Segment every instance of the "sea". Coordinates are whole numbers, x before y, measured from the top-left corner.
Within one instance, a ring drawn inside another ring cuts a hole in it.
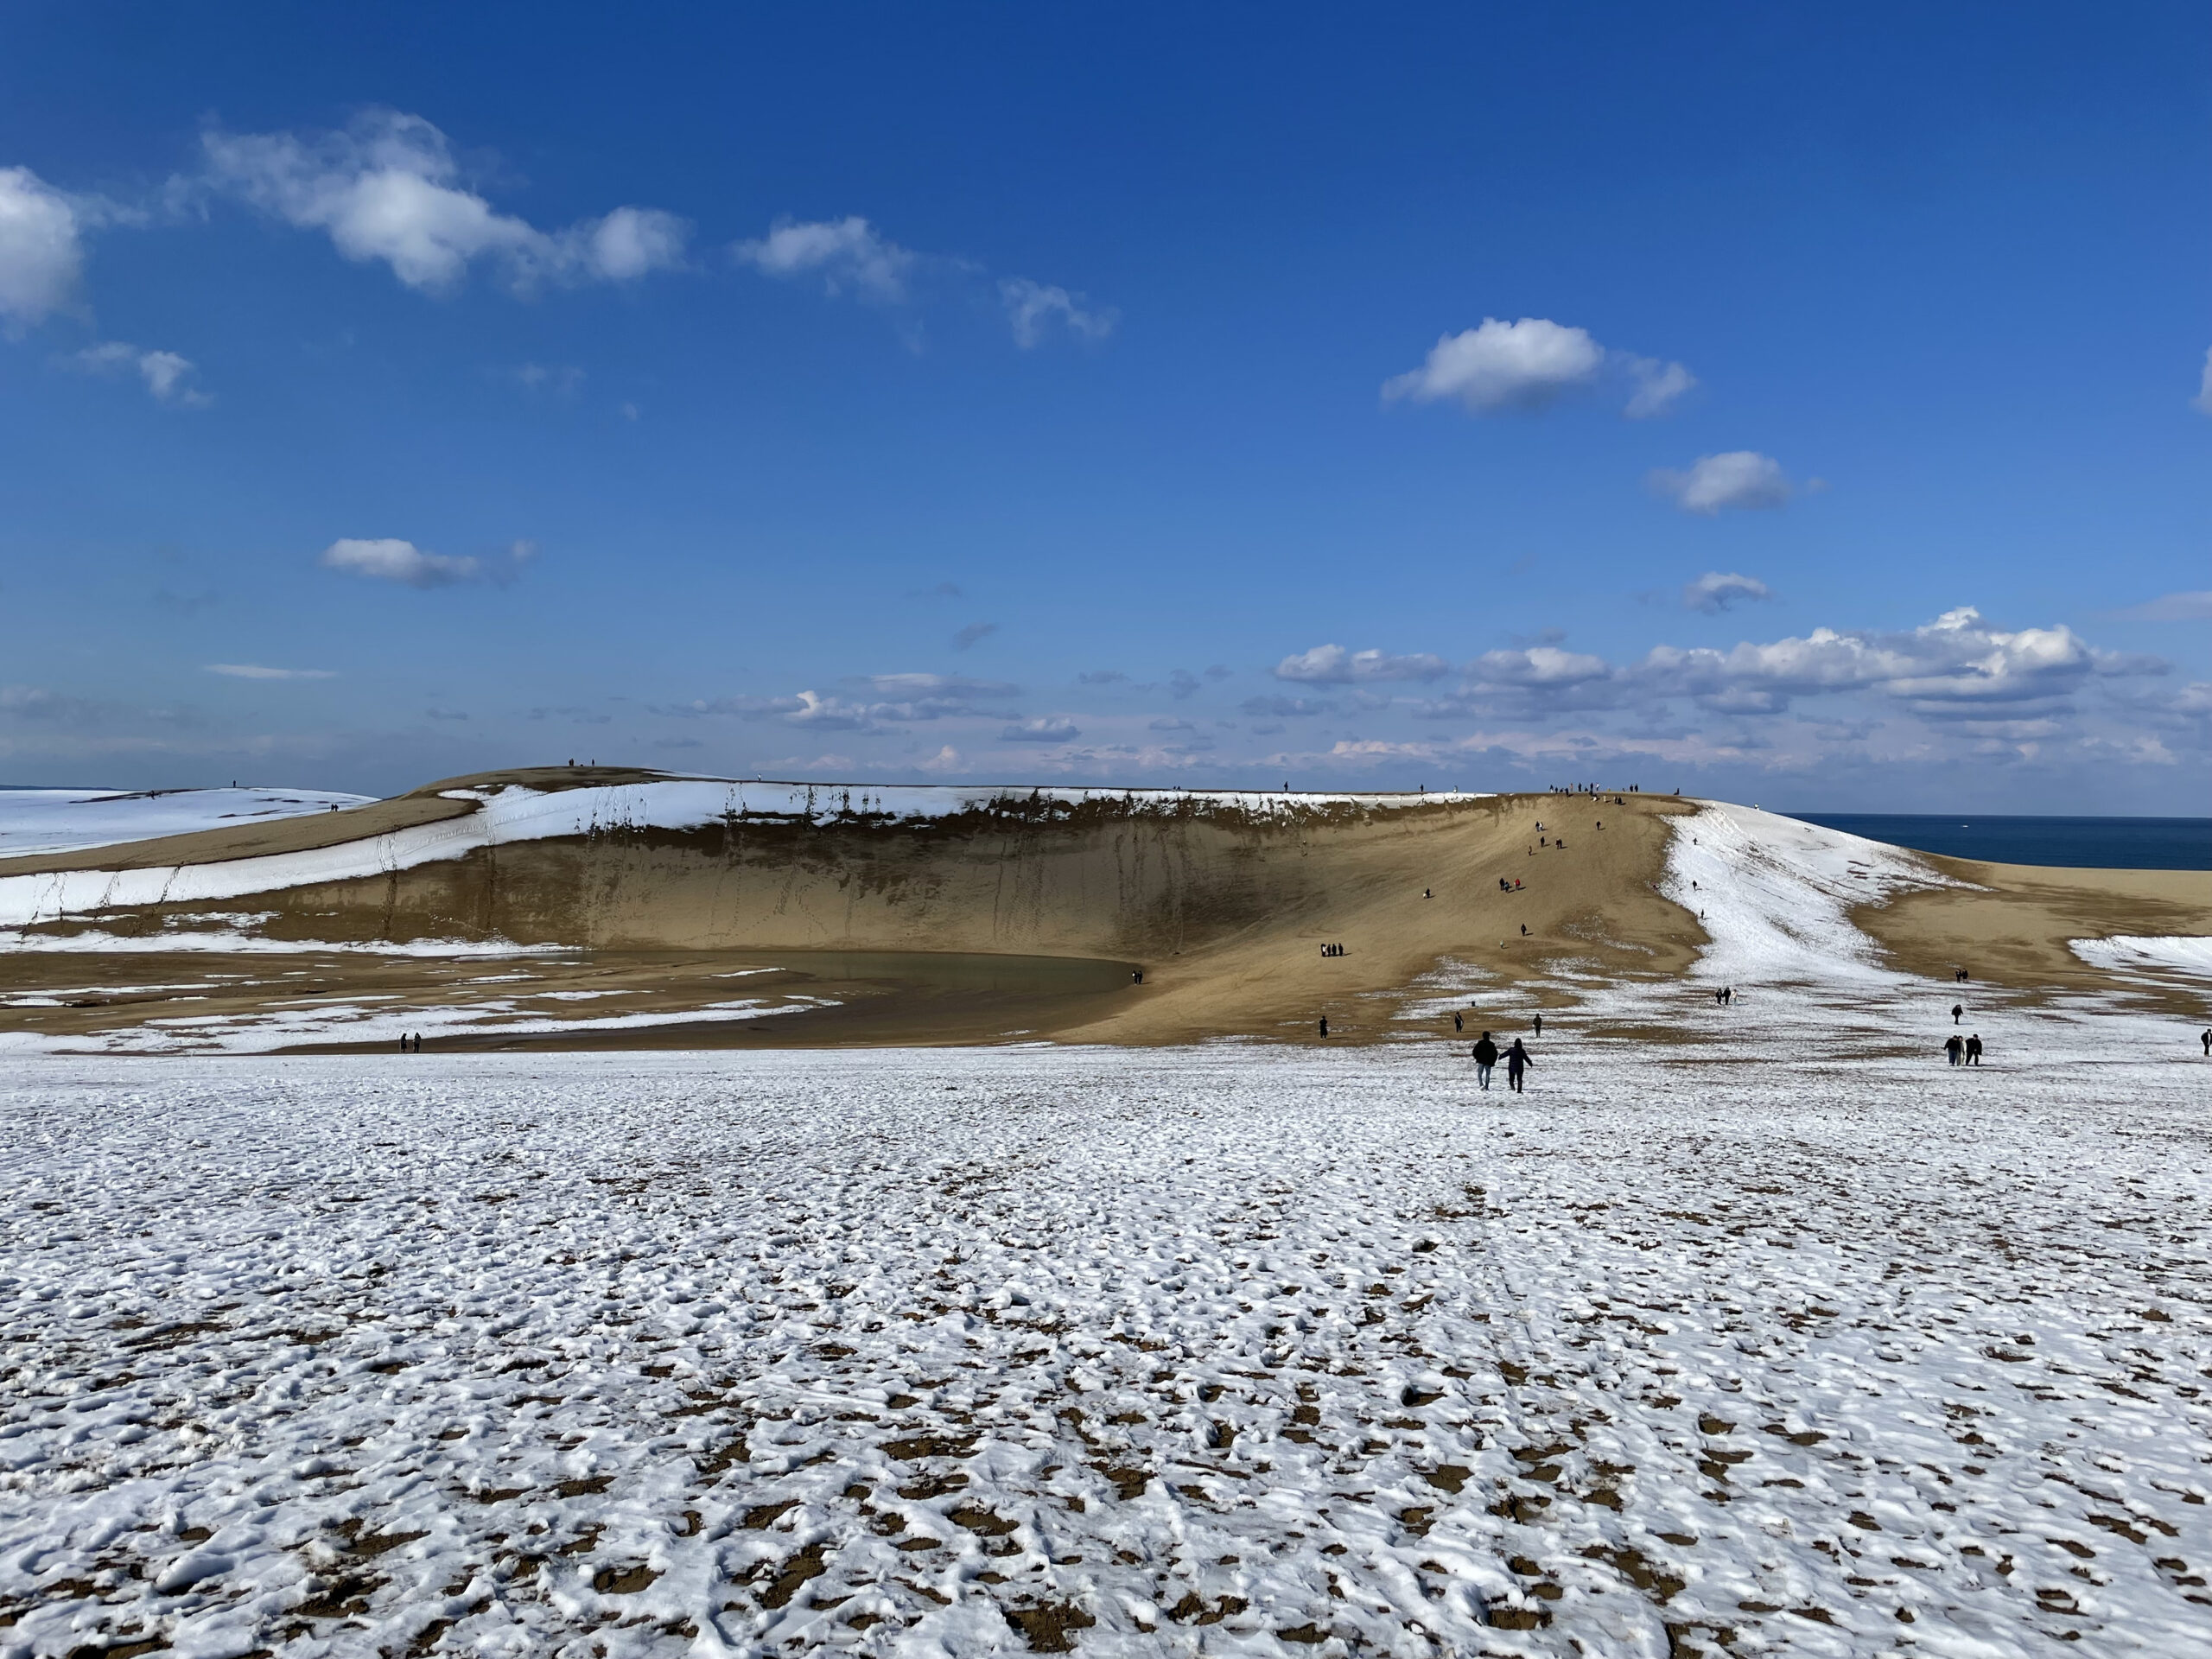
[[[1879,842],[1935,854],[1978,861],[2050,867],[2212,871],[2212,819],[2102,817],[1879,815],[1796,813],[1799,819]]]

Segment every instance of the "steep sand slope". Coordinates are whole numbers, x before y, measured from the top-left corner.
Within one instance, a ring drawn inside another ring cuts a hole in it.
[[[156,942],[176,934],[337,947],[275,975],[267,954],[240,960],[227,992],[180,983],[143,1004],[148,1020],[227,1009],[276,982],[428,1007],[450,1001],[479,970],[359,952],[563,946],[562,961],[532,959],[539,996],[621,995],[638,1012],[696,1007],[717,973],[772,951],[948,953],[1101,959],[1143,968],[1143,987],[1039,1004],[926,996],[910,1010],[834,988],[841,1009],[729,1031],[669,1027],[622,1043],[975,1039],[1016,1031],[1122,1044],[1313,1033],[1324,1015],[1340,1039],[1379,1036],[1426,975],[1495,975],[1548,999],[1548,969],[1570,958],[1601,976],[1680,975],[1707,943],[1694,911],[1665,896],[1673,823],[1698,805],[1662,796],[1329,796],[937,787],[862,789],[679,778],[611,768],[547,768],[451,779],[371,807],[77,855],[0,861],[0,886],[29,945],[130,944],[86,990],[47,952],[19,951],[0,970],[8,987],[80,1007],[87,1031],[145,985],[192,980]],[[1963,964],[1980,981],[2024,991],[2113,988],[2114,976],[2081,960],[2068,941],[2107,934],[2212,934],[2212,877],[2201,874],[2040,870],[1928,859],[1927,868],[1966,884],[1902,893],[1852,913],[1896,968],[1942,981]],[[1736,885],[1802,837],[1847,861],[1853,853],[1919,859],[1758,814],[1754,841],[1704,874]],[[64,1015],[0,1015],[0,1028],[60,1029]]]

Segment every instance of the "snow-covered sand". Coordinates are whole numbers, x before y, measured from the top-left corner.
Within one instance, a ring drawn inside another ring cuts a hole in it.
[[[2187,1655],[2211,1651],[2208,1071],[2177,1059],[1948,1071],[1939,1064],[1582,1044],[1569,1031],[1542,1041],[1529,1096],[1483,1095],[1441,1042],[1344,1053],[1246,1050],[12,1061],[0,1103],[0,1328],[10,1366],[0,1459],[0,1656],[158,1639],[180,1654],[313,1653],[1122,1653]]]
[[[2212,937],[2143,937],[2119,936],[2074,941],[2071,949],[2090,965],[2116,971],[2177,973],[2192,977],[2212,978]]]
[[[0,858],[95,848],[365,804],[373,798],[346,793],[297,789],[218,788],[142,791],[29,789],[0,789]]]

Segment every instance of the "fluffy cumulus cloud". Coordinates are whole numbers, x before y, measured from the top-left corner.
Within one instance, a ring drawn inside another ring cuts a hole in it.
[[[1753,451],[1743,450],[1700,456],[1687,470],[1656,469],[1647,478],[1652,488],[1686,512],[1711,516],[1727,509],[1777,508],[1786,504],[1796,489],[1777,461]]]
[[[731,252],[738,261],[772,276],[788,278],[809,275],[819,276],[831,295],[850,292],[880,303],[897,303],[907,298],[907,283],[919,256],[880,235],[867,219],[856,215],[834,220],[777,220],[765,238],[736,243]]]
[[[2153,661],[2095,651],[2065,626],[2006,632],[1990,627],[1976,609],[1961,607],[1915,630],[1896,632],[1844,632],[1821,627],[1807,635],[1762,644],[1745,642],[1730,649],[1656,647],[1635,671],[1639,682],[1655,693],[1688,696],[1715,712],[1778,713],[1797,696],[1866,692],[1894,701],[1918,716],[1943,721],[2018,718],[2022,711],[2055,712],[2095,677],[2156,672]]]
[[[681,264],[690,229],[683,220],[658,210],[628,207],[551,232],[499,211],[466,183],[446,136],[428,120],[397,111],[365,111],[345,131],[312,135],[205,133],[203,138],[206,183],[290,225],[325,232],[343,257],[357,262],[382,261],[407,286],[432,292],[454,289],[478,262],[493,264],[520,290],[549,282],[627,281]]]
[[[196,365],[181,355],[169,351],[142,349],[123,342],[109,341],[79,351],[71,360],[80,368],[93,373],[137,373],[156,401],[188,409],[211,406],[213,398],[195,385]]]
[[[340,538],[325,550],[319,561],[325,569],[421,588],[434,588],[475,580],[484,574],[483,562],[473,556],[446,556],[422,550],[408,540],[394,538]]]
[[[1590,390],[1608,380],[1630,388],[1624,412],[1636,419],[1662,414],[1697,383],[1688,369],[1678,363],[1607,351],[1585,329],[1541,318],[1526,317],[1512,321],[1486,317],[1478,327],[1440,337],[1421,366],[1384,382],[1383,397],[1422,402],[1456,400],[1474,414],[1543,410],[1569,393]]]
[[[0,168],[0,321],[13,329],[38,322],[71,302],[84,264],[80,219],[77,205],[23,167]]]
[[[1026,351],[1039,346],[1055,321],[1069,333],[1084,339],[1103,340],[1112,333],[1119,318],[1114,308],[1091,307],[1083,295],[1073,295],[1064,287],[1042,284],[1025,277],[1002,279],[998,286],[1016,344]]]
[[[1351,652],[1340,645],[1328,643],[1283,658],[1274,670],[1274,677],[1284,681],[1322,684],[1356,684],[1379,682],[1433,680],[1450,671],[1445,660],[1431,654],[1395,655],[1376,649]]]
[[[1773,595],[1768,585],[1758,579],[1737,573],[1707,572],[1684,586],[1681,601],[1687,608],[1712,615],[1727,611],[1739,601],[1769,601]]]

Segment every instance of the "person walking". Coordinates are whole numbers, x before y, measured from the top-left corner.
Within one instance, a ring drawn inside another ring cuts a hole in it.
[[[1464,1029],[1463,1017],[1460,1014],[1455,1011],[1452,1016],[1455,1033],[1463,1033]]]
[[[1519,1039],[1516,1039],[1504,1057],[1510,1088],[1515,1092],[1523,1092],[1523,1076],[1525,1070],[1534,1063]]]
[[[1984,1047],[1982,1040],[1976,1033],[1969,1036],[1965,1046],[1965,1064],[1973,1066],[1980,1065]]]
[[[1954,1033],[1943,1046],[1949,1065],[1955,1067],[1962,1065],[1964,1054],[1964,1042],[1957,1034]]]
[[[2205,1054],[2208,1058],[2212,1058],[2212,1028],[2209,1028],[2202,1033],[2202,1039]]]
[[[1951,1011],[1954,1020],[1955,1027],[1961,1022],[1963,1012],[1962,1004],[1955,1004]]]
[[[1541,1013],[1537,1013],[1533,1017],[1533,1033],[1536,1038],[1541,1038],[1542,1033],[1543,1022]]]
[[[1472,1046],[1471,1056],[1476,1065],[1478,1085],[1482,1090],[1489,1092],[1492,1071],[1499,1057],[1499,1052],[1490,1032],[1485,1031]]]

